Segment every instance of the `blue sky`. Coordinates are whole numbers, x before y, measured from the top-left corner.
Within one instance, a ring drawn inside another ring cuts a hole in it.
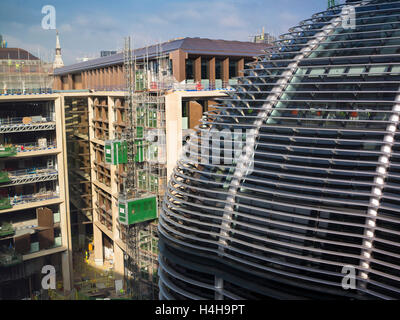
[[[263,25],[266,31],[279,35],[303,19],[309,18],[313,13],[325,10],[328,0],[153,0],[149,1],[125,0],[78,0],[0,0],[0,33],[8,41],[9,47],[21,47],[48,59],[52,58],[55,45],[55,30],[42,30],[41,21],[44,16],[41,12],[43,5],[53,5],[56,10],[56,26],[59,31],[64,63],[69,64],[75,63],[77,57],[90,56],[98,56],[101,50],[114,50],[123,48],[123,37],[129,35],[133,36],[135,48],[179,37],[199,37],[232,40],[248,40],[249,36],[261,31]]]

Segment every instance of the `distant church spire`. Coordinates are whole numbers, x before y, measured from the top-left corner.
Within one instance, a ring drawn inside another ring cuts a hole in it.
[[[55,57],[54,61],[53,66],[54,69],[63,67],[64,65],[61,54],[61,48],[60,43],[58,30],[57,29],[56,38],[56,50]]]

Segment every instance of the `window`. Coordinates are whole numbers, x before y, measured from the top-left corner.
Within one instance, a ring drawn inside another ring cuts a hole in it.
[[[204,79],[208,79],[209,77],[208,66],[208,62],[209,64],[208,60],[204,59],[202,59],[201,64],[201,78]]]
[[[372,74],[382,75],[386,70],[388,68],[385,66],[372,66],[370,69],[369,73]]]
[[[328,75],[331,76],[335,76],[337,77],[343,75],[345,70],[345,67],[333,67],[329,70]]]
[[[193,80],[194,78],[194,63],[192,59],[188,59],[187,61],[186,59],[186,79]]]
[[[189,111],[189,102],[185,101],[182,105],[182,129],[184,130],[188,129]]]
[[[317,77],[324,74],[325,73],[325,69],[323,68],[312,68],[309,74],[310,77]]]
[[[229,77],[230,79],[236,77],[237,77],[237,61],[235,61],[230,59],[229,62]]]
[[[215,65],[215,78],[218,79],[222,79],[222,60],[216,60]]]
[[[391,72],[391,74],[399,74],[400,72],[400,65],[395,65],[397,66],[393,66]]]
[[[348,72],[348,76],[359,76],[365,72],[365,67],[361,67],[357,66],[358,67],[351,67]]]

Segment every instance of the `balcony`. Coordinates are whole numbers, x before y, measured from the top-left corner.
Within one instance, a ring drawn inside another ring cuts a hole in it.
[[[56,127],[55,121],[50,117],[35,116],[31,117],[22,117],[14,118],[0,119],[0,133],[26,132],[27,131],[35,131],[54,130]]]
[[[6,146],[0,146],[0,158],[7,157],[11,157],[16,155],[17,153],[17,148],[13,146],[9,146],[5,147]]]
[[[15,149],[16,147],[17,154],[22,153],[24,153],[36,151],[41,151],[52,150],[57,148],[55,141],[51,141],[47,143],[32,142],[30,143],[15,144]]]
[[[46,168],[36,168],[26,169],[14,171],[4,172],[0,172],[0,182],[3,182],[2,177],[2,174],[7,174],[8,180],[4,182],[10,182],[4,185],[1,185],[1,187],[16,185],[48,181],[56,180],[58,177],[58,171],[54,168],[50,168],[44,167]]]
[[[45,192],[27,195],[24,195],[5,198],[1,198],[0,201],[0,210],[4,210],[12,208],[14,206],[21,205],[38,202],[41,201],[50,200],[59,198],[60,194],[56,192],[51,191],[49,192]]]

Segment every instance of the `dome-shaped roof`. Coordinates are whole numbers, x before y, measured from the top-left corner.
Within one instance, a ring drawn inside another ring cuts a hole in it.
[[[264,56],[246,70],[235,91],[222,101],[217,112],[209,112],[205,121],[186,146],[186,153],[203,137],[203,148],[180,160],[171,178],[159,222],[160,246],[160,297],[164,299],[254,299],[271,297],[278,298],[400,298],[400,132],[399,128],[400,102],[400,1],[355,1],[344,12],[341,5],[315,15],[292,28],[277,41],[275,51]],[[226,133],[225,140],[205,138],[211,130]],[[222,154],[226,155],[221,162],[213,161]]]

